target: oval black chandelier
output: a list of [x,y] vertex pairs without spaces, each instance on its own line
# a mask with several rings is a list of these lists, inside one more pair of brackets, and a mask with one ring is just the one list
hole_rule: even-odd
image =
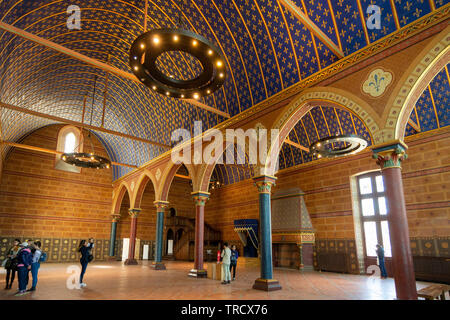
[[[83,152],[79,152],[63,153],[60,158],[65,162],[71,165],[79,167],[88,168],[103,169],[105,168],[110,169],[111,163],[109,159],[94,154],[94,148],[91,137],[91,133],[92,132],[88,131],[88,139],[90,143],[91,149],[90,153]],[[92,101],[90,125],[92,125],[92,117],[94,105],[95,96],[96,88],[97,76],[95,76],[94,89]],[[81,130],[81,137],[79,145],[73,149],[76,150],[80,146],[83,135]]]
[[[140,35],[133,43],[130,49],[129,63],[132,71],[139,80],[154,91],[166,96],[184,99],[196,99],[211,94],[220,88],[223,84],[226,78],[227,73],[224,59],[219,49],[204,37],[182,27],[181,11],[184,7],[181,5],[180,15],[177,28],[173,29],[164,28],[151,30]],[[180,80],[166,75],[160,71],[157,65],[157,59],[162,55],[173,51],[189,54],[198,59],[202,67],[202,71],[197,77],[187,80]]]
[[367,147],[367,141],[361,137],[357,135],[350,134],[348,135],[341,135],[331,136],[321,139],[310,145],[309,149],[311,154],[320,158],[324,157],[331,158],[339,157],[357,153],[361,151]]

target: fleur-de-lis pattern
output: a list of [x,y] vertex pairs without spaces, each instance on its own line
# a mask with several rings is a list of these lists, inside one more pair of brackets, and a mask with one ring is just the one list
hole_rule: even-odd
[[[207,38],[224,54],[228,75],[224,86],[212,95],[202,98],[201,102],[233,116],[334,63],[339,59],[330,49],[277,0],[148,0],[147,29],[176,27],[180,12],[187,28]],[[0,97],[3,102],[75,121],[81,121],[84,98],[87,96],[85,123],[89,123],[92,112],[92,125],[101,126],[106,72],[7,32],[0,31]],[[0,21],[54,42],[130,73],[128,54],[131,43],[144,31],[144,0],[81,0],[77,2],[41,0],[0,0]],[[392,8],[390,0],[292,0],[346,56],[397,30],[396,24],[402,27],[432,12],[429,1],[396,0]],[[154,93],[147,87],[109,73],[104,128],[114,130],[169,145],[171,131],[183,127],[192,133],[194,120],[202,120],[204,131],[225,120],[225,118],[185,102]],[[107,150],[112,161],[139,166],[166,151],[164,148],[100,132],[95,133]],[[17,141],[34,130],[55,122],[10,110],[2,110],[1,123],[4,140]],[[202,68],[194,58],[186,54],[172,53],[161,56],[158,60],[159,70],[180,80],[197,76]],[[376,4],[381,7],[381,29],[367,30],[364,22],[367,18],[366,9],[369,4]],[[81,7],[81,30],[68,30],[66,24],[68,16],[66,10],[71,3]],[[133,170],[127,167],[113,166],[114,180]],[[95,101],[91,109],[95,74],[99,77]],[[297,150],[290,153],[307,162],[308,156]],[[435,8],[441,8],[449,0],[434,0]],[[317,130],[308,123],[307,134],[313,136]],[[353,121],[341,125],[348,131],[354,128]],[[289,164],[285,150],[282,154],[280,163]],[[237,168],[232,168],[237,173],[243,177],[248,175]],[[6,155],[9,147],[3,147],[2,156]]]

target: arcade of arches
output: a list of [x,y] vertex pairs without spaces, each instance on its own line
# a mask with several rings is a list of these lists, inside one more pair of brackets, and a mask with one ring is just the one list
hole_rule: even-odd
[[[137,286],[181,276],[210,290],[220,277],[216,253],[225,242],[236,245],[239,255],[236,279],[230,284],[245,293],[222,293],[225,299],[257,298],[262,289],[279,298],[418,299],[417,290],[432,283],[450,283],[450,106],[450,47],[449,4],[445,1],[412,2],[417,15],[412,15],[401,4],[385,2],[382,12],[393,13],[381,30],[369,30],[359,12],[368,1],[352,1],[346,10],[340,1],[308,1],[213,1],[186,1],[183,14],[189,28],[214,42],[224,56],[228,73],[223,88],[198,100],[181,100],[162,95],[133,80],[127,57],[132,42],[146,28],[173,27],[172,15],[179,16],[176,1],[119,1],[98,2],[78,1],[81,8],[81,30],[67,30],[65,5],[55,2],[0,1],[0,104],[1,120],[0,145],[0,261],[4,260],[15,238],[40,240],[49,260],[41,266],[42,279],[35,297],[46,290],[47,267],[65,273],[63,266],[79,261],[78,245],[81,239],[95,238],[93,267],[88,267],[86,278],[98,271],[94,266],[109,268],[104,274],[114,278],[114,270],[121,274],[139,266],[140,278],[128,286]],[[221,154],[214,154],[214,163],[192,164],[173,164],[171,133],[181,127],[194,134],[194,121],[202,121],[204,135],[217,130],[262,128],[280,130],[279,142],[271,144],[264,165],[250,165],[247,152],[241,164],[217,163]],[[383,244],[388,279],[374,279],[390,294],[335,296],[299,289],[322,270],[321,276],[335,282],[335,272],[342,273],[338,281],[351,284],[357,293],[368,289],[359,279],[367,278],[377,263],[376,244]],[[309,146],[321,138],[347,134],[360,135],[369,145],[362,152],[338,158],[319,158],[309,153]],[[186,80],[200,71],[185,52],[161,55],[163,72]],[[62,160],[61,153],[86,151],[111,159],[111,168],[98,170],[71,166]],[[160,283],[149,298],[171,297],[171,288]],[[49,289],[40,298],[53,298]],[[225,148],[239,151],[232,143]],[[332,15],[324,14],[323,4]],[[183,145],[194,145],[194,138]]]

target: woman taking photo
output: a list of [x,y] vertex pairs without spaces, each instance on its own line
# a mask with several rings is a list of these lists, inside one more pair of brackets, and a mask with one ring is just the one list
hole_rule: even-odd
[[6,275],[6,283],[5,290],[10,289],[11,289],[12,283],[14,282],[16,271],[17,273],[17,255],[20,249],[20,241],[19,239],[15,239],[12,247],[8,250],[7,254],[7,258],[5,262],[4,266],[7,272]]
[[93,246],[93,241],[86,242],[86,240],[81,240],[80,242],[78,251],[81,253],[80,263],[81,263],[82,268],[80,276],[80,287],[86,287],[87,285],[83,282],[83,278],[87,268],[88,263],[92,260],[91,250]]

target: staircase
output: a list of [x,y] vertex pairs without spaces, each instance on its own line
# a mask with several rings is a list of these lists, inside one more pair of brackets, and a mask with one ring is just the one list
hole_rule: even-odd
[[[167,255],[163,256],[163,259],[172,260],[194,260],[195,242],[195,219],[179,216],[166,218],[166,228],[172,228],[176,233],[179,229],[183,229],[183,233],[180,239],[174,239],[173,255]],[[221,233],[213,229],[212,227],[205,223],[204,228],[204,255],[205,261],[208,257],[207,250],[212,250],[212,256],[214,260],[218,248],[217,245],[221,238]]]

